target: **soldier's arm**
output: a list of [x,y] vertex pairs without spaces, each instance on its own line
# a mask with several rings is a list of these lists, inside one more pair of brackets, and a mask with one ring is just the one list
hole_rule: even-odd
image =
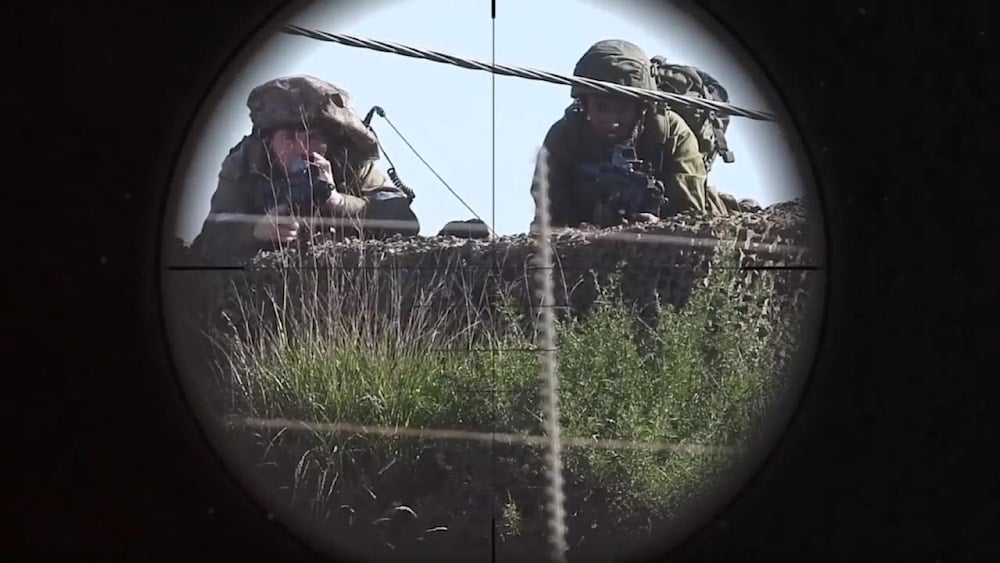
[[692,208],[704,212],[706,208],[706,195],[707,173],[697,139],[693,132],[680,116],[669,112],[666,117],[666,128],[667,134],[664,157],[670,165],[664,167],[664,174],[662,178],[666,187],[671,209],[682,211]]
[[331,199],[324,206],[324,212],[338,217],[347,216],[359,216],[364,213],[370,201],[366,195],[380,188],[395,188],[391,182],[374,166],[374,162],[367,162],[358,172],[355,176],[355,185],[358,193],[364,194],[362,196],[341,192],[332,195]]
[[[546,136],[543,145],[547,158],[545,164],[547,171],[546,175],[548,200],[549,222],[551,227],[559,228],[577,224],[581,219],[574,216],[574,203],[572,199],[572,163],[569,157],[567,131],[564,121],[559,121],[551,127]],[[532,181],[531,192],[533,200],[537,202],[540,194],[537,176]],[[532,221],[532,227],[536,225],[537,217]]]
[[369,161],[363,168],[359,177],[362,193],[368,194],[381,189],[388,189],[394,191],[400,191],[391,181],[386,174],[383,174],[375,165],[375,161]]
[[[368,161],[356,175],[360,196],[343,193],[336,194],[334,201],[327,205],[327,212],[334,216],[359,221],[358,225],[381,230],[392,233],[409,234],[418,234],[420,227],[416,216],[412,211],[409,200],[402,191],[393,184],[387,176],[378,170],[374,161]],[[378,194],[387,192],[394,192],[401,197],[390,199],[379,199]]]
[[216,265],[221,265],[219,261],[227,263],[253,254],[263,248],[264,243],[259,241],[253,236],[255,213],[245,191],[241,189],[241,178],[238,170],[240,154],[236,150],[224,161],[219,177],[217,188],[211,199],[210,210],[200,233],[193,243],[197,253],[202,259]]

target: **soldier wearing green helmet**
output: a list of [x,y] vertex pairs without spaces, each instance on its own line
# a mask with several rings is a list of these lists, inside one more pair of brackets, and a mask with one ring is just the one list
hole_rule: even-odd
[[[547,171],[550,223],[554,227],[575,227],[595,221],[595,211],[592,201],[579,192],[577,171],[581,165],[609,161],[612,148],[616,143],[633,142],[637,158],[650,164],[653,176],[662,182],[666,204],[655,213],[647,212],[635,213],[626,221],[645,222],[686,211],[707,214],[728,215],[727,205],[707,186],[707,170],[695,135],[680,115],[660,105],[620,95],[606,94],[581,85],[574,85],[570,91],[574,101],[560,120],[551,126],[544,140],[544,147],[548,154]],[[627,40],[602,40],[591,46],[576,64],[573,75],[624,86],[657,90],[650,69],[650,59],[642,49]],[[533,182],[532,192],[537,198],[538,186]]]
[[215,266],[242,262],[262,250],[272,249],[319,231],[333,231],[346,235],[374,237],[419,233],[419,223],[411,208],[412,194],[397,187],[373,166],[379,156],[379,147],[373,132],[355,115],[348,92],[310,75],[277,77],[254,88],[247,99],[253,130],[231,149],[221,166],[217,188],[212,197],[210,212],[191,248],[197,258]]

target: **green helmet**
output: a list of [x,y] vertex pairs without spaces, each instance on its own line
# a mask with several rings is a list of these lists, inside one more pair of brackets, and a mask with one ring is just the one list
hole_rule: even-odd
[[305,127],[316,127],[328,135],[332,144],[347,146],[354,158],[367,159],[377,159],[379,154],[377,142],[373,134],[358,117],[353,110],[348,92],[320,79],[305,74],[275,78],[254,88],[249,95],[247,105],[255,133],[267,133],[285,127],[297,129]]
[[[656,90],[651,74],[649,59],[641,48],[634,44],[623,40],[603,40],[592,45],[576,64],[573,75],[625,86]],[[577,98],[596,91],[586,87],[574,85],[571,89],[571,97]]]

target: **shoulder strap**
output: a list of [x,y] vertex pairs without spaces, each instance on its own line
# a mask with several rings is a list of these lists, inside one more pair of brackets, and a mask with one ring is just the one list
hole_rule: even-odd
[[670,171],[669,161],[664,153],[663,147],[669,142],[669,133],[667,129],[665,112],[664,108],[657,108],[648,112],[643,123],[643,129],[636,143],[640,159],[650,162],[655,173],[660,176]]

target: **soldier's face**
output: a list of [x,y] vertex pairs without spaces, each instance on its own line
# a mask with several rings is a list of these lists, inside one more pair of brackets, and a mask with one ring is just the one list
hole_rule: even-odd
[[595,133],[603,136],[613,134],[620,139],[626,136],[632,131],[639,116],[639,108],[637,103],[632,100],[608,96],[595,95],[585,98],[584,105],[589,122]]
[[273,156],[284,169],[288,169],[296,160],[308,160],[310,154],[316,152],[326,156],[329,144],[328,140],[320,130],[297,131],[290,129],[281,129],[274,132],[270,139],[270,145]]

